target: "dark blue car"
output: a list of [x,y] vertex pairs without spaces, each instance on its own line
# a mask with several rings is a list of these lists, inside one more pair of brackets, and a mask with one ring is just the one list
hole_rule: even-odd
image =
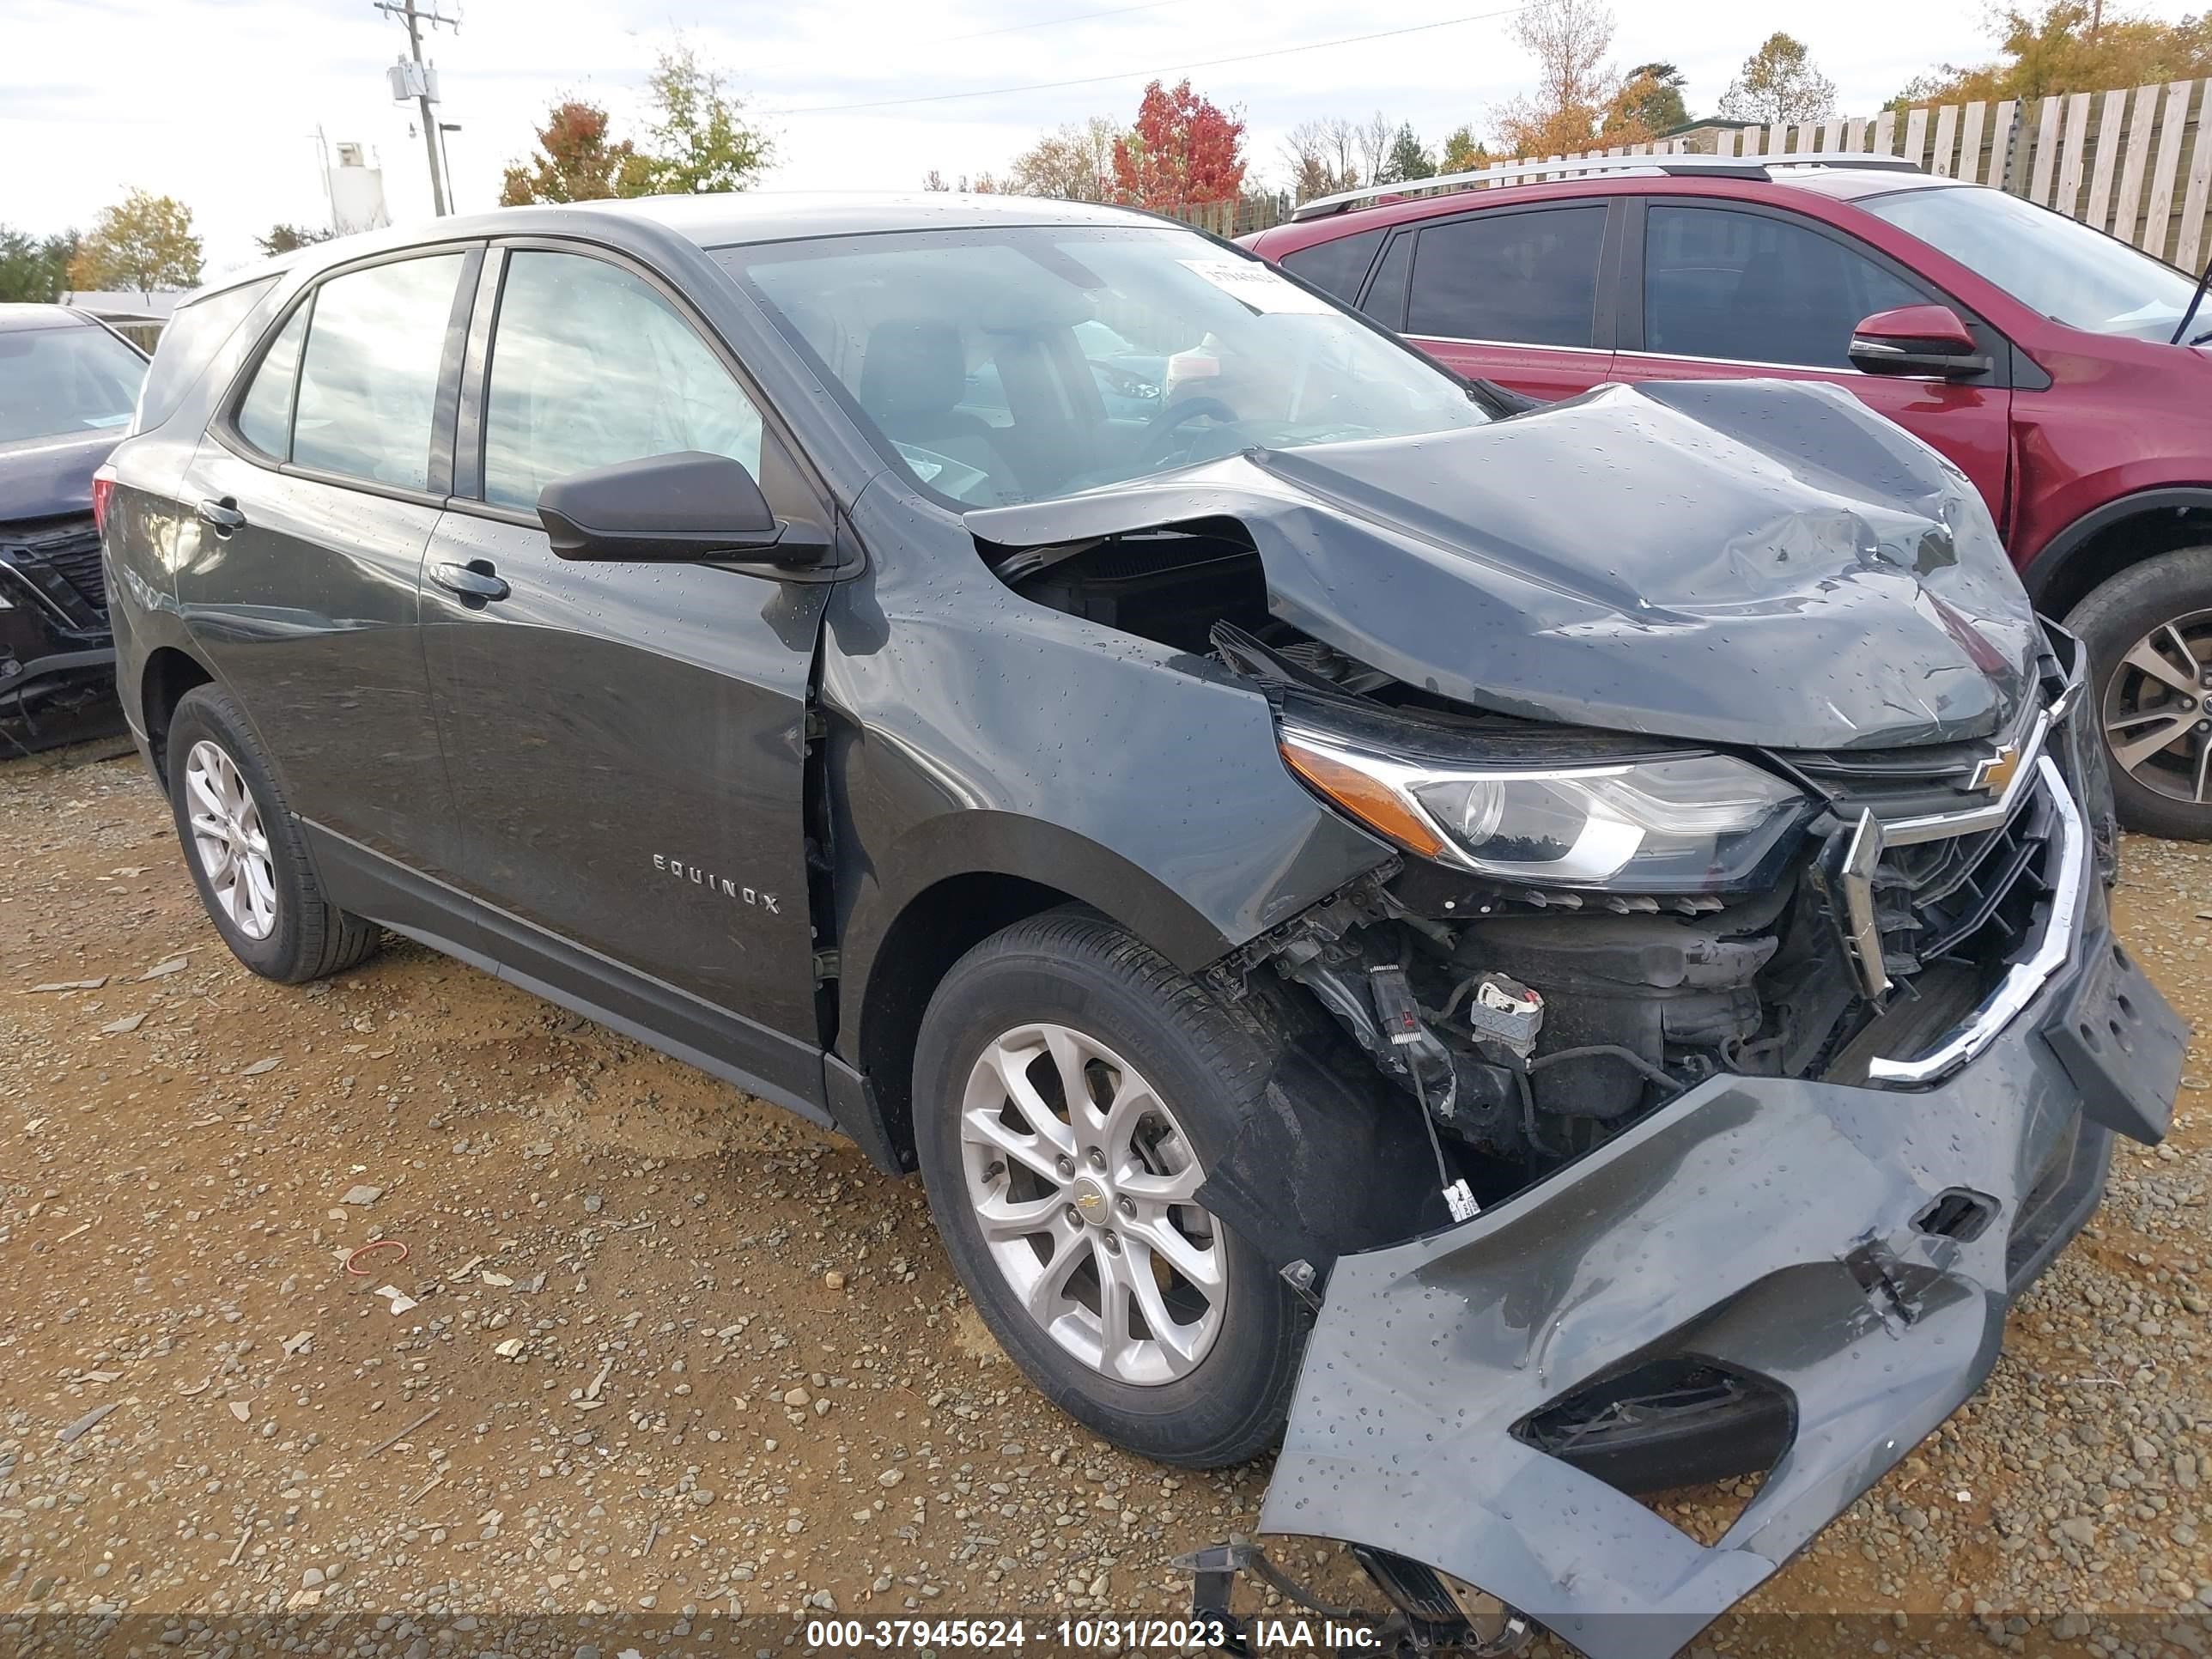
[[27,747],[78,732],[84,716],[112,708],[113,653],[93,495],[93,473],[129,428],[149,365],[145,355],[97,319],[57,305],[0,305],[0,750]]

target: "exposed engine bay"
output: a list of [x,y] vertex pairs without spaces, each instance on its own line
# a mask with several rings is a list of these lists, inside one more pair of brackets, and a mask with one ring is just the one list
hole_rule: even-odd
[[[1424,860],[1400,861],[1217,965],[1214,981],[1242,997],[1262,972],[1303,988],[1382,1075],[1419,1103],[1449,1149],[1445,1188],[1493,1196],[1584,1153],[1695,1085],[1723,1073],[1863,1081],[1869,1057],[1942,1031],[1969,1009],[2030,932],[2043,890],[2027,878],[2041,845],[2033,834],[1948,842],[1881,873],[1887,995],[1872,996],[1850,957],[1844,910],[1819,857],[1771,865],[1757,890],[1627,893],[1484,880]],[[1270,614],[1263,568],[1241,526],[1226,520],[1019,550],[994,564],[1000,579],[1030,599],[1209,660],[1265,690],[1289,729],[1320,729],[1391,750],[1542,760],[1667,755],[1680,746],[1469,709],[1368,666]],[[1871,803],[1958,806],[1968,757],[1942,748],[1850,757],[1771,751],[1756,758],[1827,805],[1808,828],[1821,848]]]

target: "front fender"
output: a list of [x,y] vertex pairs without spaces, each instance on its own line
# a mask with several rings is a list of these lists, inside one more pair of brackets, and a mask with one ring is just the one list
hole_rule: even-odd
[[826,732],[825,781],[842,988],[841,1050],[856,1032],[863,994],[891,924],[919,896],[952,877],[988,873],[1017,878],[1071,895],[1111,918],[1191,972],[1307,908],[1394,855],[1390,848],[1323,805],[1291,776],[1279,754],[1273,712],[1263,695],[1219,665],[1022,599],[991,578],[960,524],[872,489],[854,515],[872,561],[868,573],[837,588],[826,618],[820,691]]
[[877,867],[888,879],[866,890],[848,922],[844,951],[858,965],[866,963],[896,918],[908,905],[942,882],[969,875],[1008,876],[1057,890],[1115,921],[1188,971],[1202,967],[1241,942],[1224,931],[1226,920],[1210,916],[1181,893],[1108,846],[1051,822],[988,809],[945,814],[914,827]]

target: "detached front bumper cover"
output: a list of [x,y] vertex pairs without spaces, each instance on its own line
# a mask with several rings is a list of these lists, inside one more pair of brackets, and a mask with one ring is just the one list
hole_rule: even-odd
[[[1598,1659],[1669,1655],[1766,1578],[1977,1389],[1996,1360],[2008,1305],[2094,1210],[2115,1130],[2152,1142],[2165,1133],[2186,1036],[2179,1018],[2112,942],[2100,884],[2077,857],[2053,907],[2069,926],[2069,953],[2021,1012],[1935,1086],[1910,1091],[1741,1076],[1712,1079],[1541,1185],[1467,1223],[1404,1244],[1340,1258],[1314,1328],[1259,1531],[1335,1539],[1405,1557],[1493,1595]],[[1723,1537],[1706,1547],[1613,1486],[1538,1449],[1517,1431],[1534,1413],[1648,1361],[1680,1357],[1712,1364],[1778,1389],[1790,1402],[1790,1434],[1762,1486]]]

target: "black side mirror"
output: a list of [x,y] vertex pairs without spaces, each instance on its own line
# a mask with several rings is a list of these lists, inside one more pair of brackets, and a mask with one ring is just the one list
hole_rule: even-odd
[[1992,364],[1961,319],[1949,307],[1929,304],[1899,307],[1867,317],[1855,327],[1847,354],[1852,365],[1869,374],[1963,380],[1990,373]]
[[683,452],[610,465],[557,479],[542,489],[538,509],[556,556],[570,560],[613,562],[694,562],[726,560],[769,567],[763,574],[812,570],[824,564],[830,552],[830,538],[817,526],[776,520],[754,477],[734,459],[701,452]]

